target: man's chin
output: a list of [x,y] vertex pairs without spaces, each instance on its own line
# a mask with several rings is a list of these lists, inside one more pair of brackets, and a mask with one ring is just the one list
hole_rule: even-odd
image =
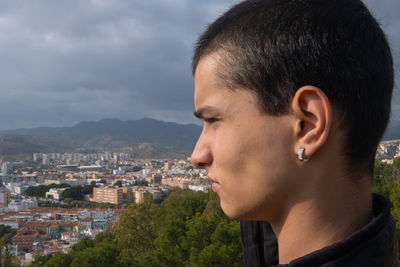
[[232,219],[241,220],[252,220],[248,218],[250,218],[252,217],[246,210],[240,209],[226,205],[225,206],[223,202],[220,202],[221,208],[225,214],[227,216]]
[[264,216],[260,216],[260,212],[257,212],[253,210],[234,208],[235,207],[224,206],[222,202],[220,204],[223,211],[229,218],[239,220],[246,220],[259,221],[263,221],[267,220]]

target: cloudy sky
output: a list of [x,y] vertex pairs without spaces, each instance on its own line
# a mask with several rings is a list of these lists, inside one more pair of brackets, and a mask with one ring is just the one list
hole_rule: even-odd
[[[199,33],[221,13],[238,1],[232,0],[51,0],[12,0],[14,1],[0,1],[0,130],[44,126],[69,126],[84,120],[98,120],[106,118],[133,119],[147,117],[184,123],[196,122],[192,115],[193,107],[193,81],[190,71],[190,63],[194,43]],[[397,84],[399,84],[400,30],[400,0],[367,0],[367,4],[383,26],[390,40],[396,64]],[[400,121],[400,98],[397,85],[393,109],[393,118]]]

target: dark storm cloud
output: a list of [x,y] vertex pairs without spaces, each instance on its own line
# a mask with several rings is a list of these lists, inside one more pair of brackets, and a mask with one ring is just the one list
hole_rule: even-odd
[[[71,125],[82,120],[97,120],[105,118],[135,119],[143,117],[151,117],[170,121],[187,122],[194,121],[192,113],[193,81],[190,71],[190,62],[194,43],[199,33],[222,12],[238,1],[230,0],[210,0],[206,1],[190,0],[154,0],[138,1],[98,0],[86,1],[76,0],[62,1],[49,0],[27,1],[0,1],[0,93],[0,129],[6,129],[22,127]],[[400,37],[398,33],[400,28],[399,0],[374,1],[370,0],[367,4],[378,18],[388,34],[397,62],[400,54]],[[399,111],[400,107],[395,104],[393,109]]]
[[221,12],[234,1],[208,1],[186,0],[108,1],[104,0],[82,1],[42,1],[9,1],[0,3],[0,66],[1,80],[0,117],[1,129],[47,125],[67,125],[83,120],[94,120],[106,118],[134,119],[144,117],[152,117],[168,120],[186,122],[192,121],[192,103],[193,83],[190,71],[190,61],[193,45],[198,33]]
[[383,28],[387,36],[391,46],[394,59],[395,77],[395,88],[393,97],[392,112],[392,120],[400,120],[400,53],[400,1],[396,0],[383,0],[379,1],[370,0],[364,1]]

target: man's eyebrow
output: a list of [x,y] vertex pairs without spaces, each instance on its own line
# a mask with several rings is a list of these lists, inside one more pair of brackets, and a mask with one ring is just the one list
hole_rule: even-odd
[[196,110],[193,112],[194,116],[195,116],[200,119],[203,119],[204,118],[204,114],[207,112],[215,112],[218,110],[215,108],[210,106],[206,106],[201,108],[200,108]]

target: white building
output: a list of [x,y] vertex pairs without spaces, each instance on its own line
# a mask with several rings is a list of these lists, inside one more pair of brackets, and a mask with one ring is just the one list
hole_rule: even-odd
[[5,183],[4,185],[10,192],[14,192],[14,188],[17,183]]
[[0,220],[0,224],[6,226],[10,226],[10,227],[18,230],[19,226],[18,222],[15,220]]
[[90,210],[86,209],[82,210],[78,210],[78,218],[80,219],[84,219],[91,218],[92,216],[92,214]]
[[113,174],[116,175],[124,175],[126,172],[126,170],[125,170],[120,167],[121,168],[115,169],[113,170]]
[[23,195],[22,194],[31,186],[37,186],[38,184],[34,182],[30,182],[26,183],[22,182],[10,182],[3,185],[12,193],[19,194]]
[[64,190],[66,190],[66,188],[52,188],[48,191],[50,192],[46,192],[46,197],[47,199],[50,195],[53,199],[60,200],[62,198],[61,195]]
[[68,242],[69,246],[71,246],[79,242],[83,237],[82,235],[76,232],[64,232],[62,233],[61,234],[61,240],[66,241]]
[[197,191],[208,192],[209,188],[210,190],[210,185],[189,185],[189,189],[193,191]]
[[22,195],[29,187],[29,185],[17,185],[19,186],[15,186],[14,189],[14,193]]
[[43,154],[42,159],[42,164],[44,165],[48,165],[50,161],[47,154]]
[[34,207],[38,207],[38,201],[35,199],[25,199],[21,200],[14,200],[10,202],[8,206],[8,210],[13,211],[19,212],[20,211],[25,211],[29,208]]
[[5,174],[9,173],[7,172],[13,169],[13,164],[10,162],[3,162],[1,165],[1,172]]
[[38,161],[42,158],[42,157],[41,153],[33,153],[33,161],[37,162]]

